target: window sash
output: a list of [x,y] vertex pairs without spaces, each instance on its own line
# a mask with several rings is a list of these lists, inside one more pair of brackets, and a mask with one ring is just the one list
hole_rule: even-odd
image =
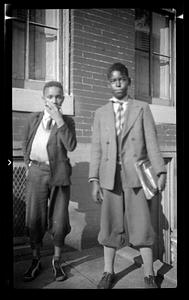
[[[20,67],[17,62],[17,57],[20,57],[20,52],[21,43],[17,46],[20,47],[16,50],[15,46],[18,35],[14,38],[13,44],[14,51],[18,51],[19,55],[13,54],[14,58],[13,60],[13,64],[15,63],[15,66],[13,65],[13,86],[19,87],[26,88],[31,85],[36,89],[40,88],[41,84],[37,84],[37,82],[42,83],[47,80],[58,80],[62,81],[62,78],[60,78],[59,66],[60,64],[59,59],[60,51],[59,53],[60,43],[60,36],[59,32],[61,25],[62,19],[59,18],[60,10],[56,10],[56,27],[29,20],[29,10],[27,10],[27,15],[25,12],[24,18],[16,17],[18,16],[13,16],[13,26],[16,24],[23,24],[23,30],[25,30],[23,39],[22,44],[24,44],[24,49],[22,49],[22,59],[20,58]],[[51,63],[52,61],[51,68],[54,72],[53,78],[41,76],[33,76],[40,73],[42,74],[42,70],[40,71],[40,66],[42,68],[42,63],[41,66],[37,62],[37,58],[39,62],[40,60],[38,56],[39,55],[35,55],[35,60],[33,60],[34,63],[33,72],[31,72],[31,64],[32,60],[31,51],[33,43],[30,43],[31,39],[31,27],[35,28],[39,32],[55,31],[53,32],[56,37],[56,42],[51,42],[44,44],[45,48],[50,48],[51,43],[51,48],[53,47],[53,51],[47,49],[46,52],[49,55],[51,55],[51,59],[48,59]],[[36,49],[34,47],[33,50],[34,51],[37,49],[42,53],[40,55],[42,59],[44,53],[40,49],[40,39],[38,39],[38,47],[36,44]],[[46,64],[43,69],[47,68],[47,64]],[[14,26],[12,30],[15,30]],[[20,71],[22,67],[22,73]],[[14,73],[15,69],[17,73]],[[52,45],[54,43],[54,47]],[[46,59],[44,62],[48,60]],[[49,74],[51,73],[49,70]]]
[[[153,42],[153,31],[158,32],[158,25],[155,30],[152,26],[154,22],[153,19],[154,14],[156,17],[156,23],[158,24],[157,20],[158,18],[156,13],[151,12],[151,22],[149,22],[149,28],[145,27],[145,32],[141,33],[142,29],[140,27],[137,33],[137,27],[136,30],[136,40],[135,44],[136,58],[136,84],[135,93],[136,97],[142,100],[152,103],[157,103],[157,99],[159,98],[161,103],[160,104],[164,103],[165,105],[169,105],[173,104],[173,77],[172,73],[173,67],[173,58],[172,47],[173,43],[172,38],[172,22],[170,18],[168,22],[165,18],[165,16],[160,14],[160,18],[164,18],[162,22],[166,23],[170,26],[166,29],[161,31],[162,35],[156,37],[156,47],[154,47]],[[139,52],[142,57],[146,51],[146,59],[149,54],[149,62],[146,61],[146,65],[137,66],[140,60],[139,56]],[[167,61],[169,68],[166,68],[159,64],[159,70],[160,78],[157,78],[157,59],[163,61]],[[149,74],[146,74],[146,78],[144,81],[144,78],[138,74],[138,70],[142,68],[147,71],[149,68]],[[165,39],[168,47],[164,47],[166,51],[165,52],[161,45],[165,46]],[[137,38],[140,34],[142,39],[139,43]],[[159,88],[159,93],[157,93],[158,83],[160,83]],[[156,57],[156,66],[154,63]],[[142,86],[146,83],[146,87]],[[149,94],[146,94],[148,90]],[[161,101],[164,100],[164,102]]]

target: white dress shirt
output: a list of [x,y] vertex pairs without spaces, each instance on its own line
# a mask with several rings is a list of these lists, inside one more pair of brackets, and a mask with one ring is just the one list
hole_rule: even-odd
[[[46,148],[51,131],[52,128],[49,130],[46,129],[47,123],[50,117],[49,113],[45,110],[44,111],[44,115],[37,129],[32,145],[31,149],[30,158],[32,160],[36,160],[40,162],[45,162],[48,164],[49,159],[48,158],[47,150]],[[52,120],[52,125],[56,124],[55,123],[55,120]]]
[[113,108],[116,115],[117,113],[117,111],[119,107],[119,104],[120,102],[123,103],[123,111],[125,114],[125,112],[127,108],[128,100],[127,102],[128,98],[128,96],[125,101],[121,100],[116,99],[118,98],[113,97],[108,100],[112,102],[113,102]]
[[[51,117],[49,113],[45,110],[44,111],[44,115],[42,121],[45,129],[47,127],[47,123]],[[54,118],[52,121],[52,126],[54,126],[55,122]]]

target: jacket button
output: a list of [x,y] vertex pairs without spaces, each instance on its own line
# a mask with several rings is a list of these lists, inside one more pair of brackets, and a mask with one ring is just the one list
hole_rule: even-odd
[[135,155],[134,153],[133,157],[137,157],[136,153]]
[[109,140],[108,142],[107,140],[106,144],[110,144]]
[[135,138],[133,136],[131,140],[134,141],[135,141]]

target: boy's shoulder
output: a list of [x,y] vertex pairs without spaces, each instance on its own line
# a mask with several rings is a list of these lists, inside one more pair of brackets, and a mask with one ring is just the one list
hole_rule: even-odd
[[[138,100],[134,98],[131,97],[129,98],[132,103],[138,106],[145,107],[149,105],[148,103],[140,100]],[[96,111],[97,114],[102,113],[108,110],[106,109],[111,106],[111,101],[107,101],[109,102],[104,105],[98,108]]]
[[132,98],[131,97],[131,102],[132,100],[133,104],[139,105],[137,106],[145,107],[149,105],[148,103],[143,101]]
[[107,101],[109,102],[104,105],[98,108],[96,111],[97,114],[102,113],[108,110],[106,109],[111,106],[111,102],[109,101]]
[[39,112],[31,112],[28,118],[28,119],[32,120],[38,117],[42,114],[44,113],[41,111],[37,111]]
[[69,115],[63,115],[64,121],[67,123],[75,123],[73,117]]

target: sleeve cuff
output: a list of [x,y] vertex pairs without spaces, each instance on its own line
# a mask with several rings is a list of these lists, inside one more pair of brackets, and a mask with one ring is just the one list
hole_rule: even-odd
[[99,179],[95,177],[93,178],[89,178],[88,182],[92,182],[95,181],[99,182]]
[[163,172],[161,172],[157,174],[158,178],[161,174],[167,174],[167,172],[165,171]]

